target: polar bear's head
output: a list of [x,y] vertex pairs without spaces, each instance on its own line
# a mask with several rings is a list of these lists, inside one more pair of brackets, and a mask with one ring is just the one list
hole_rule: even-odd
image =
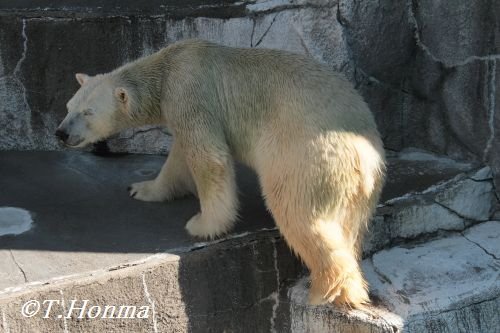
[[118,87],[113,81],[113,77],[106,75],[98,75],[94,77],[79,73],[75,76],[81,87],[67,104],[68,113],[65,118],[56,130],[56,135],[62,142],[71,147],[83,147],[87,145],[104,139],[120,131],[129,126],[126,115],[129,105],[129,97],[128,90],[122,87]]

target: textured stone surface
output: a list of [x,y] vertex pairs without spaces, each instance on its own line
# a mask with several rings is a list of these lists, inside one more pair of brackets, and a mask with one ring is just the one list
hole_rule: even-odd
[[408,144],[415,145],[457,156],[467,156],[488,162],[493,166],[498,179],[498,151],[491,149],[498,140],[498,130],[500,123],[497,100],[498,83],[497,79],[498,45],[498,32],[494,28],[500,8],[495,1],[481,2],[460,1],[451,6],[445,1],[423,1],[411,1],[409,8],[411,13],[410,22],[415,26],[415,40],[417,47],[414,71],[411,75],[411,89],[418,98],[408,109],[409,119],[413,118],[415,128],[421,128],[420,135],[413,136],[414,131],[407,131]]
[[384,216],[384,209],[379,209],[376,216],[372,220],[364,237],[362,245],[363,249],[363,254],[367,255],[385,247],[393,241],[391,238],[391,233],[389,223],[389,218],[386,219],[387,216]]
[[465,218],[477,221],[483,221],[488,220],[491,212],[492,203],[494,199],[493,184],[488,181],[479,182],[471,179],[465,179],[459,183],[448,186],[443,192],[436,196],[436,202],[459,215]]
[[[131,199],[125,190],[130,183],[154,178],[165,160],[165,156],[123,155],[111,157],[99,157],[89,153],[73,152],[69,153],[63,152],[0,152],[0,204],[24,209],[30,213],[34,221],[32,229],[16,235],[0,235],[0,249],[3,263],[7,269],[0,267],[0,289],[15,288],[24,283],[35,283],[60,277],[122,265],[141,260],[159,252],[168,251],[172,252],[187,251],[198,246],[200,241],[189,236],[183,227],[189,218],[199,211],[198,201],[193,197],[187,197],[168,203],[147,203]],[[276,227],[266,210],[255,178],[249,170],[238,168],[238,188],[242,196],[240,214],[241,218],[233,230],[233,236]],[[16,266],[19,274],[9,274],[7,279],[2,272],[9,272]],[[4,210],[0,209],[0,222],[8,217]]]
[[[292,326],[299,333],[311,328],[330,327],[316,319],[328,317],[335,328],[382,331],[398,327],[397,317],[375,309],[381,318],[370,318],[359,312],[354,319],[330,308],[312,308],[297,300],[291,316],[287,287],[303,274],[303,268],[280,236],[264,206],[256,179],[247,169],[238,168],[238,183],[241,193],[241,220],[227,237],[208,242],[201,242],[188,236],[183,227],[185,223],[198,209],[197,201],[190,197],[167,203],[145,203],[128,198],[125,188],[131,182],[152,178],[163,164],[164,156],[138,155],[114,155],[103,157],[74,151],[70,152],[0,152],[0,203],[15,207],[21,207],[29,211],[34,221],[33,228],[18,235],[0,235],[0,310],[5,313],[4,331],[13,332],[35,327],[43,331],[56,331],[67,326],[69,331],[152,331],[156,324],[158,331],[205,332],[208,327],[213,331],[269,332],[274,328],[277,332],[288,332]],[[432,215],[432,209],[426,206],[426,202],[454,185],[460,190],[450,192],[449,198],[473,193],[456,184],[475,178],[477,184],[492,184],[488,169],[477,170],[470,164],[456,162],[420,151],[411,151],[390,158],[388,180],[383,195],[385,204],[380,205],[364,244],[364,253],[368,255],[401,243],[407,243],[409,238],[426,239],[437,231],[450,230],[464,231],[466,223],[448,210],[450,219]],[[157,318],[141,321],[61,320],[22,319],[19,313],[21,304],[31,298],[42,299],[46,297],[64,298],[67,302],[76,297],[100,304],[157,304]],[[486,252],[499,253],[495,240],[498,222],[489,222],[467,230],[463,235]],[[409,215],[395,224],[395,215],[408,210],[428,212],[420,215]],[[306,297],[303,292],[293,296],[295,300]]]
[[491,168],[487,167],[485,167],[479,170],[470,177],[472,180],[479,181],[487,180],[492,179],[492,172]]
[[489,169],[482,169],[476,172],[461,173],[448,180],[430,187],[420,192],[408,193],[404,196],[390,199],[378,210],[378,220],[382,214],[384,220],[383,224],[376,219],[371,227],[370,232],[364,245],[364,253],[368,254],[378,250],[390,243],[394,244],[426,235],[447,231],[462,231],[469,225],[488,220],[494,211],[496,200],[491,178],[486,177]]
[[464,237],[470,241],[473,242],[480,247],[487,253],[497,259],[500,259],[500,242],[497,240],[500,239],[500,221],[489,221],[470,228],[463,233]]
[[386,310],[382,307],[369,307],[373,311],[372,315],[357,310],[347,311],[330,306],[312,306],[308,304],[308,279],[305,278],[298,281],[289,291],[290,304],[291,332],[296,333],[324,333],[331,332],[354,333],[395,333],[404,326],[402,318]]
[[427,203],[419,198],[417,198],[413,201],[410,201],[396,208],[392,216],[391,227],[391,236],[395,238],[397,237],[404,238],[414,238],[423,233],[431,233],[440,230],[462,230],[464,227],[464,220],[452,212],[435,203]]
[[440,239],[427,242],[395,247],[375,253],[371,258],[364,260],[362,265],[366,278],[370,285],[371,297],[377,306],[371,306],[372,316],[358,311],[347,311],[328,306],[314,307],[307,305],[307,285],[305,280],[299,281],[290,291],[290,304],[292,332],[408,332],[412,333],[457,332],[496,332],[500,326],[500,317],[498,311],[500,304],[500,274],[498,269],[500,262],[491,252],[498,253],[500,240],[500,222],[484,222],[469,229],[463,235],[451,233]]
[[[281,304],[280,291],[286,284],[286,280],[298,276],[302,271],[302,267],[279,237],[276,231],[269,235],[249,235],[218,243],[209,244],[179,255],[159,254],[136,263],[69,277],[52,281],[45,287],[30,285],[0,296],[0,309],[2,317],[0,321],[0,332],[41,331],[45,332],[72,331],[101,332],[196,332],[217,331],[267,332],[285,325],[288,312]],[[69,305],[72,300],[77,300],[77,306],[81,307],[84,300],[88,300],[88,307],[95,305],[121,305],[150,306],[149,317],[142,319],[78,319],[79,309],[69,313]],[[41,314],[25,319],[20,312],[22,305],[32,299],[41,301],[53,299],[61,302],[52,309],[48,318],[42,318],[48,308],[44,307]]]
[[[500,303],[500,277],[498,269],[499,261],[487,253],[479,246],[460,235],[450,235],[444,238],[415,246],[397,247],[376,253],[371,261],[367,260],[364,266],[365,273],[371,284],[372,293],[390,310],[404,318],[405,328],[408,332],[460,331],[475,332],[491,332],[500,326],[500,317],[497,310]],[[479,235],[473,230],[469,230],[480,238],[479,242],[498,243],[498,238],[487,238],[486,234]]]
[[338,8],[338,21],[342,25],[345,37],[348,44],[355,73],[355,83],[371,107],[376,116],[378,126],[383,136],[386,147],[398,150],[403,147],[403,129],[406,125],[402,106],[407,98],[408,93],[405,89],[404,82],[414,49],[413,35],[412,28],[408,23],[407,4],[403,1],[362,1],[340,0]]
[[[403,151],[396,156],[389,158],[389,168],[393,170],[388,177],[388,187],[377,211],[377,215],[371,223],[363,244],[363,254],[367,256],[388,246],[403,243],[410,239],[420,238],[448,231],[462,231],[472,224],[487,220],[491,217],[496,206],[496,200],[489,166],[474,171],[474,166],[466,163],[454,161],[448,158],[413,149]],[[387,192],[396,187],[393,182],[404,188],[413,188],[403,195],[394,193],[387,197]],[[424,183],[431,179],[433,183]],[[410,178],[407,173],[412,174]]]

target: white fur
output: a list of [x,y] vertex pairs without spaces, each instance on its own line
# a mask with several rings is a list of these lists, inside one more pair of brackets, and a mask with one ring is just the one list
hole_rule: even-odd
[[[384,180],[384,151],[374,120],[366,104],[348,82],[326,67],[302,56],[275,50],[229,48],[201,41],[193,40],[175,44],[149,56],[126,65],[110,73],[94,77],[77,75],[82,87],[68,104],[69,114],[61,126],[81,145],[104,138],[127,127],[149,124],[164,124],[174,136],[174,144],[166,163],[155,180],[132,184],[129,194],[138,200],[151,201],[170,200],[188,193],[195,193],[199,198],[202,211],[188,221],[186,228],[191,235],[212,238],[229,231],[237,217],[238,204],[233,160],[238,160],[253,168],[258,174],[265,200],[288,244],[304,261],[311,271],[311,303],[334,302],[361,308],[368,300],[367,288],[358,265],[361,238],[378,200]],[[93,110],[93,116],[77,116],[87,109]]]

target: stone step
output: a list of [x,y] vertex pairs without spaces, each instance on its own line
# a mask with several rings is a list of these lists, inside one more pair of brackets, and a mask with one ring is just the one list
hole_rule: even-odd
[[[457,162],[447,158],[436,156],[419,150],[405,150],[389,160],[390,169],[385,193],[364,242],[364,254],[368,255],[385,247],[445,231],[461,231],[473,224],[486,221],[490,218],[496,200],[494,189],[492,173],[489,167],[485,167],[478,170],[469,164]],[[403,195],[390,192],[394,189],[407,190]]]
[[373,314],[368,314],[361,311],[343,311],[330,306],[312,307],[307,304],[307,279],[302,279],[289,290],[292,332],[378,332],[382,333],[407,332],[411,333],[442,332],[474,332],[483,333],[500,331],[500,251],[500,221],[488,221],[471,227],[460,233],[450,233],[445,237],[423,243],[405,244],[377,252],[363,262],[363,269],[370,286],[372,299],[376,305],[372,307]]
[[[13,229],[23,233],[0,236],[0,307],[2,314],[0,325],[4,332],[30,331],[114,331],[203,332],[210,331],[287,332],[292,325],[287,288],[305,273],[299,261],[291,254],[264,207],[254,175],[244,168],[238,169],[238,181],[242,198],[241,220],[233,232],[218,240],[205,242],[190,238],[184,230],[184,223],[199,209],[195,198],[186,198],[170,203],[145,203],[129,199],[125,191],[129,183],[153,177],[164,161],[164,157],[147,155],[113,155],[109,157],[97,157],[87,153],[67,152],[0,152],[0,204],[0,222],[19,213],[19,219],[29,230]],[[389,157],[389,175],[378,214],[367,237],[366,254],[376,256],[407,241],[435,237],[448,230],[460,232],[486,219],[493,197],[489,170],[416,151],[408,151]],[[44,319],[40,314],[28,319],[22,316],[20,310],[25,302],[31,300],[55,299],[61,303],[55,314],[66,314],[71,301],[89,300],[88,305],[127,305],[150,306],[150,316],[145,319],[112,319],[102,320],[59,318]],[[26,224],[26,215],[34,221]],[[467,207],[474,204],[475,210]]]

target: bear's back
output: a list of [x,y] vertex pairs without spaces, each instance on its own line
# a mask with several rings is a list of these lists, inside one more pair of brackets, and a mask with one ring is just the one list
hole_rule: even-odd
[[176,43],[163,50],[174,60],[179,72],[174,84],[184,80],[191,80],[195,81],[201,99],[214,98],[225,120],[234,123],[230,127],[235,128],[237,124],[247,124],[252,128],[257,123],[265,123],[278,119],[286,126],[293,127],[306,125],[325,130],[347,129],[356,131],[371,130],[376,128],[373,117],[366,104],[351,84],[344,77],[327,66],[303,55],[280,50],[252,48],[237,48],[220,45],[202,40],[194,39]]

